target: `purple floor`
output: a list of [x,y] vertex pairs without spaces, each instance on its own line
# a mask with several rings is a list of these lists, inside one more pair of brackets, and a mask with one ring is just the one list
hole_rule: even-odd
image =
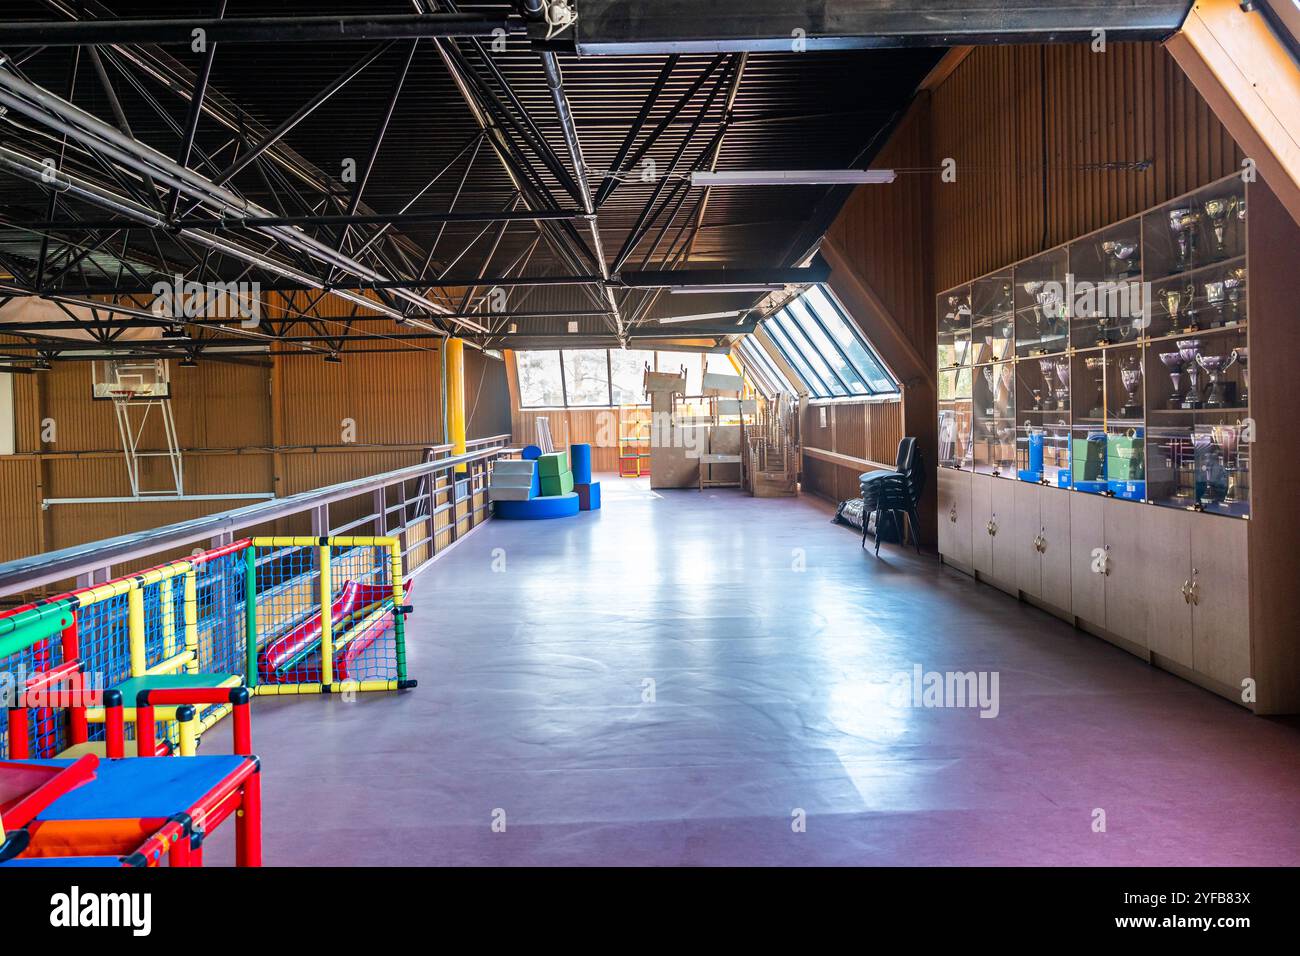
[[[656,864],[1046,864],[1300,864],[1300,722],[1262,719],[1002,594],[888,544],[877,561],[816,499],[756,500],[730,490],[651,493],[644,482],[605,478],[603,511],[550,522],[490,522],[417,578],[409,637],[414,692],[339,700],[256,701],[253,740],[264,761],[266,862],[271,865]],[[998,716],[981,720],[976,709],[906,707],[891,680],[919,665],[925,671],[988,671],[999,675]],[[224,857],[226,835],[213,841],[212,863]],[[807,832],[794,832],[801,809]]]

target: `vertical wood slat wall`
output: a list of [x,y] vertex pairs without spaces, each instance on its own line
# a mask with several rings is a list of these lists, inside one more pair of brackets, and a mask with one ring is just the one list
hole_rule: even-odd
[[803,490],[835,502],[860,495],[859,475],[880,466],[892,466],[903,430],[902,402],[838,403],[826,405],[826,426],[821,425],[820,406],[808,405],[801,411],[800,436],[805,448],[818,449],[863,460],[863,464],[850,466],[821,460],[810,454],[803,455]]
[[513,422],[512,434],[514,442],[522,446],[536,443],[536,419],[546,417],[556,447],[560,448],[567,443],[588,443],[592,445],[592,472],[613,473],[618,471],[617,424],[618,410],[604,408],[582,409],[520,409],[515,407],[512,414]]
[[[888,310],[894,323],[923,356],[934,355],[936,293],[1145,209],[1239,169],[1244,155],[1172,58],[1156,43],[1110,43],[1102,53],[1085,44],[976,47],[936,88],[921,92],[872,166],[898,170],[896,183],[858,187],[827,233]],[[814,489],[840,497],[856,494],[856,484],[823,463],[809,466]],[[956,181],[940,181],[943,159],[956,160]],[[936,448],[921,449],[933,469]],[[867,439],[875,447],[888,443],[884,435]]]

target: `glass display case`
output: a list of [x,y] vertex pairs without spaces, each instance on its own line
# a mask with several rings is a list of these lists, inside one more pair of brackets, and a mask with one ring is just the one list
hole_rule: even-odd
[[972,436],[971,367],[966,367],[940,371],[938,378],[938,402],[939,412],[938,459],[940,467],[969,469],[972,465]]
[[1015,363],[1007,361],[975,366],[972,378],[973,411],[972,416],[973,468],[978,473],[1014,476],[1016,433],[1015,402]]
[[1152,283],[1174,276],[1191,277],[1206,269],[1231,263],[1245,256],[1246,214],[1245,186],[1240,177],[1230,177],[1151,210],[1142,216],[1142,235],[1144,278]]
[[1070,344],[1066,305],[1066,291],[1069,271],[1068,250],[1059,248],[1034,257],[1016,266],[1013,271],[1014,282],[1013,291],[1015,310],[1015,356],[1021,358],[1064,352]]
[[1248,513],[1249,479],[1249,447],[1254,435],[1250,425],[1246,334],[1244,328],[1232,327],[1154,341],[1147,354],[1148,395],[1146,415],[1150,428],[1150,446],[1148,451],[1149,499],[1157,504],[1240,516]]
[[969,287],[963,287],[940,297],[937,315],[938,345],[938,368],[942,370],[968,366],[972,360],[971,343],[971,316]]
[[1141,270],[1140,220],[1135,218],[1112,226],[1069,244],[1070,285],[1067,295],[1070,309],[1071,341],[1076,348],[1128,343],[1140,338],[1148,320]]
[[1007,271],[976,280],[970,287],[970,299],[974,364],[1004,361],[1012,357],[1014,338],[1014,325],[1012,271]]
[[941,294],[937,297],[941,435],[940,464],[995,476],[1224,515],[1248,517],[1253,424],[1249,411],[1248,321],[1249,291],[1246,252],[1246,188],[1238,176],[1228,178]]

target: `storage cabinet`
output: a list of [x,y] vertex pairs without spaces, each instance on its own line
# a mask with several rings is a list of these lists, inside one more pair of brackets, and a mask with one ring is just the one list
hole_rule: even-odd
[[992,580],[994,573],[994,555],[993,546],[995,525],[991,494],[992,479],[984,476],[974,475],[971,482],[972,492],[972,565],[975,572],[981,579]]
[[[1264,182],[1227,178],[945,292],[936,300],[941,442],[939,481],[941,554],[990,584],[1037,602],[1131,651],[1264,713],[1300,712],[1300,605],[1291,594],[1300,576],[1300,511],[1294,495],[1300,444],[1284,432],[1294,414],[1295,308],[1300,299],[1300,228]],[[1241,687],[1247,678],[1259,697],[1242,700]]]
[[991,520],[992,571],[989,579],[990,583],[1012,594],[1016,594],[1017,538],[1015,516],[1015,483],[999,479],[976,476],[974,480],[986,482],[989,488]]
[[1021,593],[1060,611],[1068,611],[1070,607],[1071,577],[1070,497],[1066,491],[1023,482],[1010,483],[1014,489],[1015,522],[1014,535],[1016,586]]
[[1189,603],[1191,607],[1193,647],[1192,658],[1194,670],[1239,693],[1244,679],[1252,676],[1251,669],[1247,559],[1248,536],[1246,523],[1219,522],[1205,515],[1193,515],[1191,542],[1191,572],[1189,576]]
[[1043,487],[1040,492],[1039,504],[1041,580],[1040,596],[1043,602],[1057,609],[1068,611],[1071,606],[1072,571],[1071,564],[1071,536],[1070,493],[1059,489]]
[[1070,517],[1070,609],[1078,621],[1087,629],[1104,629],[1106,620],[1105,588],[1107,561],[1103,511],[1108,499],[1087,495],[1069,495]]
[[964,568],[971,568],[971,476],[969,472],[947,469],[940,469],[937,482],[938,532],[940,553],[948,560]]
[[1142,649],[1147,649],[1147,576],[1149,569],[1143,546],[1141,518],[1145,510],[1143,505],[1108,498],[1103,509],[1104,546],[1105,551],[1106,631]]
[[1189,579],[1191,575],[1192,555],[1191,514],[1150,507],[1141,511],[1146,591],[1145,597],[1148,605],[1148,647],[1151,652],[1187,668],[1194,668],[1191,609],[1189,598]]

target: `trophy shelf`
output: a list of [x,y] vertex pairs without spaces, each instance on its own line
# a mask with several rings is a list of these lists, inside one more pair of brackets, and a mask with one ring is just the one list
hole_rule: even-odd
[[1300,317],[1300,229],[1265,184],[1231,176],[946,291],[936,297],[939,434],[938,474],[939,548],[943,561],[1259,713],[1300,712],[1300,603],[1285,599],[1300,578],[1300,512],[1293,490],[1300,467],[1300,445],[1282,430],[1294,416],[1295,323]]

